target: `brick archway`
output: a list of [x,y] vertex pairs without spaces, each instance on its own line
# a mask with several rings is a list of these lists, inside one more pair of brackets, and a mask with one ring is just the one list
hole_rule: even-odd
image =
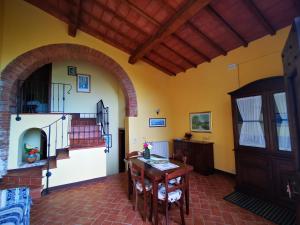
[[6,173],[6,167],[7,163],[10,126],[10,107],[15,104],[17,83],[19,79],[24,80],[33,72],[40,67],[46,64],[62,60],[81,60],[90,62],[103,68],[112,73],[119,83],[125,96],[126,108],[126,116],[133,117],[137,116],[137,101],[135,89],[129,77],[119,64],[111,58],[96,50],[85,46],[74,44],[51,44],[31,50],[19,56],[7,65],[1,73],[0,84],[0,177]]

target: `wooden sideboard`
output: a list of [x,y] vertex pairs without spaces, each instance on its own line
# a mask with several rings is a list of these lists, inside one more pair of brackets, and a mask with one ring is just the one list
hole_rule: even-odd
[[174,153],[175,159],[177,159],[181,160],[183,156],[187,156],[187,164],[189,164],[193,166],[195,171],[201,174],[206,175],[212,174],[214,171],[214,167],[213,146],[213,142],[193,141],[181,140],[175,139],[174,142]]

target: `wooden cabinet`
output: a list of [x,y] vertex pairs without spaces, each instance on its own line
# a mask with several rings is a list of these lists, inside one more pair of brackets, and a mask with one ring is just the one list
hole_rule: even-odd
[[296,169],[296,152],[291,143],[288,119],[291,119],[288,115],[286,103],[286,96],[284,86],[284,76],[279,76],[262,79],[253,82],[235,91],[230,93],[232,100],[232,107],[233,119],[236,172],[237,189],[259,197],[266,198],[285,206],[294,207],[294,201],[290,200],[286,191],[287,179],[287,175]]
[[193,141],[179,140],[175,139],[174,142],[174,151],[175,159],[181,160],[183,156],[187,156],[187,164],[189,164],[193,166],[195,171],[199,173],[204,175],[208,175],[214,172],[214,168],[213,147],[213,143],[209,142]]
[[289,182],[292,186],[291,190],[292,192],[293,199],[295,199],[297,206],[296,212],[297,216],[296,224],[300,224],[300,159],[300,17],[294,19],[295,20],[290,32],[287,40],[284,47],[282,55],[283,67],[284,65],[285,82],[287,94],[287,103],[289,115],[292,146],[294,150],[295,154],[296,171],[289,178]]

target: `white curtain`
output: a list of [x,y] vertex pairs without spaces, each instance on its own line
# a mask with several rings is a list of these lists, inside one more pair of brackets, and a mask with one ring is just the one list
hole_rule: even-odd
[[260,119],[262,107],[262,100],[261,96],[251,96],[253,97],[249,97],[241,98],[237,99],[237,103],[240,114],[242,118],[242,124],[240,133],[239,144],[241,145],[248,146],[265,148],[266,146],[264,134],[263,130],[260,123],[261,117]]
[[274,94],[274,97],[276,105],[278,110],[279,115],[279,119],[277,116],[276,121],[277,128],[278,144],[279,150],[287,151],[291,151],[290,135],[288,121],[288,117],[286,101],[286,96],[284,92],[280,93],[278,93]]

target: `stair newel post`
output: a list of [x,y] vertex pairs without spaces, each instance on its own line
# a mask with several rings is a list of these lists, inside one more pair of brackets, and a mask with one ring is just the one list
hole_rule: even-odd
[[15,119],[17,120],[15,121],[20,121],[21,119],[20,115],[19,115],[21,111],[21,87],[20,83],[21,83],[19,79],[17,82],[17,98],[16,111],[17,115]]
[[49,177],[51,176],[50,167],[50,155],[51,139],[51,125],[48,126],[48,132],[49,130],[48,135],[49,135],[48,140],[47,147],[48,145],[47,154],[47,165],[46,180],[46,188],[44,193],[45,195],[49,194]]
[[62,125],[60,126],[62,127],[61,134],[61,148],[65,147],[64,146],[64,134],[63,136],[64,132],[64,125],[65,115],[63,114],[61,122]]
[[62,104],[63,110],[63,115],[65,111],[65,84],[63,84],[63,106]]

